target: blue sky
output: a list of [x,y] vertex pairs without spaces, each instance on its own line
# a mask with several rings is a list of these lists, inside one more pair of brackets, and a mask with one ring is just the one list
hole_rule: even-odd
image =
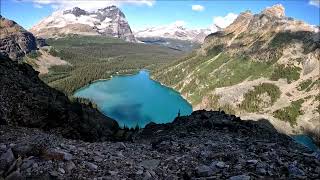
[[[205,28],[213,24],[213,19],[220,16],[222,18],[229,13],[238,14],[246,10],[250,10],[254,13],[258,13],[266,7],[269,6],[280,3],[285,7],[287,16],[308,22],[309,24],[318,25],[320,24],[319,5],[319,0],[288,0],[284,1],[262,0],[208,0],[204,1],[198,0],[189,0],[185,1],[179,0],[142,0],[138,1],[126,0],[115,0],[117,1],[112,1],[112,4],[116,3],[123,11],[127,18],[132,29],[136,30],[151,26],[156,26],[170,24],[176,21],[181,21],[185,22],[185,26],[191,28]],[[75,6],[79,6],[90,10],[100,8],[109,5],[111,2],[102,0],[92,2],[84,0],[71,1],[51,0],[1,0],[1,15],[7,18],[14,20],[25,28],[28,29],[45,17],[49,15],[58,8],[63,8]],[[191,7],[194,5],[198,5],[193,8]]]

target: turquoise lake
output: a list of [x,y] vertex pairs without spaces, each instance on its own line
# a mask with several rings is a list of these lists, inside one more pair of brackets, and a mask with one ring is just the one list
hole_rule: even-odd
[[312,138],[309,137],[309,136],[301,134],[302,135],[296,135],[292,136],[293,139],[299,143],[303,145],[311,150],[315,151],[320,150],[313,141]]
[[162,123],[172,122],[175,117],[177,117],[179,110],[181,115],[189,115],[192,111],[192,106],[177,92],[172,89],[162,85],[154,80],[150,79],[148,71],[142,69],[138,74],[125,76],[116,76],[108,80],[103,80],[95,82],[77,91],[73,96],[86,98],[91,100],[96,103],[100,111],[106,115],[116,120],[120,126],[134,127],[138,125],[142,127],[151,122]]

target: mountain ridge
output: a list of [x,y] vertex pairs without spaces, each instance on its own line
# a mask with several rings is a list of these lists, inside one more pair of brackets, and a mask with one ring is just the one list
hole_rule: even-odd
[[275,5],[264,10],[258,14],[253,14],[248,11],[241,13],[234,22],[223,30],[208,35],[200,48],[190,55],[154,72],[153,78],[179,91],[188,101],[192,103],[195,109],[213,109],[222,108],[243,118],[253,119],[264,118],[268,119],[281,131],[288,133],[302,133],[309,128],[317,134],[320,128],[318,108],[319,104],[317,87],[319,83],[319,56],[320,52],[319,29],[313,26],[286,16],[282,5]]

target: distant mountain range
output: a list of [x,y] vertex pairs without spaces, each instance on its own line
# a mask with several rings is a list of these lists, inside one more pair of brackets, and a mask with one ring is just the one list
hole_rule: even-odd
[[152,27],[141,30],[135,32],[135,36],[139,38],[147,38],[145,37],[151,38],[149,37],[156,38],[160,38],[175,39],[189,41],[193,42],[202,43],[206,36],[213,32],[209,28],[205,29],[189,29],[185,27],[181,24],[177,22],[178,23],[173,23],[169,25],[164,26]]
[[178,50],[180,51],[189,52],[195,49],[200,47],[200,43],[186,40],[175,39],[171,38],[155,37],[138,37],[137,40],[146,44],[160,45],[163,46],[168,47],[172,49]]
[[99,9],[95,11],[89,12],[79,8],[75,6],[73,9],[61,11],[61,10],[55,12],[51,15],[41,21],[30,29],[33,34],[39,37],[49,38],[62,36],[68,34],[92,35],[96,35],[109,36],[119,38],[131,42],[137,42],[128,23],[123,12],[115,6],[110,6],[105,8]]
[[255,119],[267,118],[279,129],[289,133],[305,132],[309,130],[316,131],[320,128],[319,115],[319,59],[320,53],[319,28],[301,21],[285,16],[285,8],[281,5],[276,5],[267,8],[258,14],[253,14],[249,11],[241,13],[234,22],[223,30],[208,35],[200,48],[188,56],[154,72],[153,77],[160,82],[177,90],[193,105],[194,109],[223,109],[228,112],[237,114],[244,118]]
[[142,42],[149,44],[155,44],[165,46],[183,51],[190,51],[198,47],[204,40],[206,36],[222,29],[215,25],[211,28],[201,29],[189,29],[184,27],[181,23],[177,22],[167,25],[155,27],[152,27],[137,31],[134,34],[137,39]]
[[[48,17],[45,18],[35,25],[30,30],[35,36],[45,38],[60,37],[68,34],[91,35],[96,35],[109,36],[123,39],[130,42],[143,42],[150,44],[158,44],[181,50],[188,50],[198,46],[198,44],[202,43],[206,36],[221,29],[218,27],[202,29],[189,29],[178,23],[174,23],[164,26],[152,27],[137,31],[133,33],[129,24],[123,12],[115,6],[110,6],[108,7],[89,12],[77,7],[67,10],[60,10],[53,13]],[[137,41],[136,36],[139,40]]]

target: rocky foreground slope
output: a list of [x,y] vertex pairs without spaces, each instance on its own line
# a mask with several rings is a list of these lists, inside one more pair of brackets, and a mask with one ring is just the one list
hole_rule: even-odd
[[126,19],[124,13],[120,9],[115,6],[110,6],[108,7],[102,8],[95,11],[89,12],[79,8],[75,6],[73,9],[61,11],[61,10],[54,12],[51,16],[47,17],[31,28],[30,30],[36,37],[50,38],[63,36],[67,34],[94,35],[110,36],[123,39],[130,42],[137,42]]
[[229,112],[240,116],[245,119],[256,119],[263,118],[267,119],[280,130],[287,133],[304,133],[308,130],[320,135],[319,106],[319,74],[320,40],[319,28],[298,20],[285,16],[285,8],[279,4],[267,8],[258,14],[253,14],[249,11],[241,13],[232,24],[223,30],[207,36],[201,48],[188,56],[154,72],[153,77],[160,82],[177,90],[193,105],[194,109],[216,109],[221,108]]
[[92,143],[67,139],[35,129],[17,128],[9,126],[0,126],[0,176],[10,179],[125,179],[226,179],[234,180],[265,179],[317,179],[320,174],[320,152],[312,152],[297,144],[290,137],[278,133],[267,120],[255,121],[242,121],[238,118],[216,111],[209,112],[205,111],[196,111],[189,116],[176,118],[172,123],[160,125],[150,124],[136,134],[132,142],[109,142],[111,141]]
[[33,35],[33,34],[27,31],[15,22],[11,20],[5,18],[0,15],[0,54],[7,56],[14,60],[18,60],[20,59],[25,55],[33,50],[37,50],[37,43],[36,39]]

